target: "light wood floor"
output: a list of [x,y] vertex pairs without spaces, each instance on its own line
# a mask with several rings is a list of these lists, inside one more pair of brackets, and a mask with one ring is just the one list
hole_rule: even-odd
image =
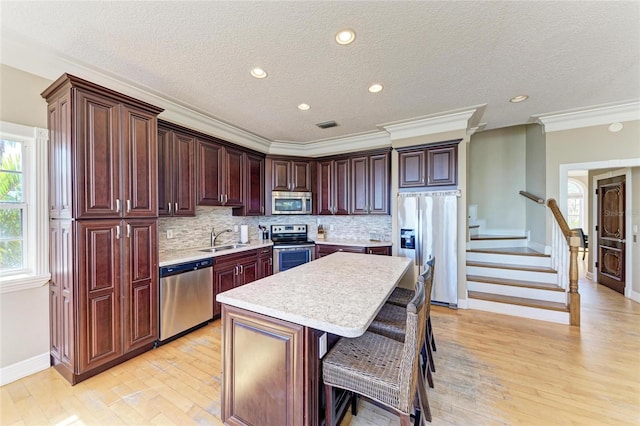
[[[563,424],[602,425],[640,424],[640,304],[628,300],[608,289],[583,279],[579,282],[582,299],[582,327],[578,328],[470,310],[454,310],[432,307],[432,319],[437,342],[435,388],[428,391],[434,425],[528,424],[533,425],[558,425]],[[53,368],[1,387],[1,425],[23,424],[28,425],[133,424],[220,425],[220,325],[218,320],[190,335],[142,355],[72,388]],[[398,425],[398,418],[363,401],[358,417],[347,415],[342,425]]]

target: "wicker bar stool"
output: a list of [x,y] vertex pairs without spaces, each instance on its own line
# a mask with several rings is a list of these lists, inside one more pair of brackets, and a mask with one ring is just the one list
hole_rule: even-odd
[[[405,335],[406,307],[401,307],[387,302],[380,311],[370,326],[368,331],[376,333],[403,342]],[[433,355],[428,341],[426,341],[421,349],[423,356],[423,372],[430,387],[434,387],[432,372],[435,372],[435,366],[433,360]],[[423,281],[431,289],[433,281],[433,269],[430,264],[436,264],[433,258],[425,266],[425,270],[418,279]],[[429,336],[428,329],[428,321],[426,321],[424,326],[427,340]],[[430,317],[430,300],[429,300],[426,317]]]
[[[413,297],[414,293],[414,290],[404,288],[396,287],[388,299],[386,303],[398,306],[405,307]],[[429,343],[433,352],[437,351],[430,315],[427,316],[427,340]],[[432,270],[432,274],[434,274],[435,262],[435,257],[427,261],[426,263]],[[435,372],[435,366],[432,362],[433,372]]]
[[420,424],[420,412],[431,422],[431,414],[419,371],[419,351],[424,339],[423,324],[426,314],[425,291],[423,284],[416,284],[415,296],[406,308],[406,333],[404,343],[374,333],[366,332],[358,338],[341,338],[323,360],[323,378],[326,398],[325,407],[325,425],[334,426],[335,420],[333,394],[333,388],[339,388],[366,397],[387,407],[400,415],[401,425],[406,426],[410,424],[410,417],[418,400],[418,410],[415,416],[415,426]]

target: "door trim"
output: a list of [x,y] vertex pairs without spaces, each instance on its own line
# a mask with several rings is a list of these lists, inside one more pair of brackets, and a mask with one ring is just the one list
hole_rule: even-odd
[[[640,157],[631,159],[595,161],[579,163],[560,164],[559,169],[559,188],[558,197],[560,206],[567,206],[567,196],[568,174],[569,170],[590,170],[621,167],[617,170],[593,177],[592,188],[597,188],[597,180],[605,178],[618,176],[622,174],[626,174],[626,189],[625,193],[626,201],[625,209],[630,213],[633,192],[631,174],[631,168],[636,167],[640,167]],[[638,250],[637,244],[628,244],[625,259],[626,276],[625,279],[625,292],[624,297],[629,298],[640,303],[640,292],[632,291],[632,285],[633,269],[632,258],[633,250]],[[591,218],[597,218],[597,201],[594,197],[595,194],[589,194],[589,199],[592,207]],[[632,241],[632,231],[631,214],[628,214],[626,219],[627,241]],[[596,220],[592,220],[592,226],[589,231],[591,235],[595,235]],[[595,269],[595,260],[594,256],[589,256],[593,272]],[[597,273],[593,273],[592,281],[597,282]],[[593,252],[595,246],[589,250]],[[566,210],[562,213],[566,215]]]

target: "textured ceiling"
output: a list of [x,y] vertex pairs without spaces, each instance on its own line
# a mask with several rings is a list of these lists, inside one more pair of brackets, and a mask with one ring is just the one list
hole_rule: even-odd
[[[379,125],[487,103],[482,120],[487,129],[527,123],[534,115],[640,99],[640,2],[387,2],[10,2],[0,2],[2,38],[17,38],[154,91],[207,115],[273,141],[308,142],[376,131]],[[333,42],[336,31],[346,27],[355,29],[358,39],[348,47]],[[257,65],[268,71],[270,77],[259,81],[248,74]],[[373,96],[366,89],[373,82],[383,83],[384,91]],[[322,131],[314,123],[335,120],[340,126]],[[519,104],[510,104],[508,98],[527,93],[531,99]],[[310,111],[298,111],[297,104],[304,102],[311,105]],[[17,59],[3,56],[1,62],[11,65]],[[59,76],[39,73],[52,80]]]

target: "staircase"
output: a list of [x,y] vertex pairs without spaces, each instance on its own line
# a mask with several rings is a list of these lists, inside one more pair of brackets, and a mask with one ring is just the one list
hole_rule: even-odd
[[472,235],[470,241],[470,247],[467,251],[467,260],[466,265],[469,308],[565,324],[569,324],[570,320],[566,290],[558,286],[558,272],[552,268],[551,256],[527,248],[527,238],[523,236],[504,236]]

